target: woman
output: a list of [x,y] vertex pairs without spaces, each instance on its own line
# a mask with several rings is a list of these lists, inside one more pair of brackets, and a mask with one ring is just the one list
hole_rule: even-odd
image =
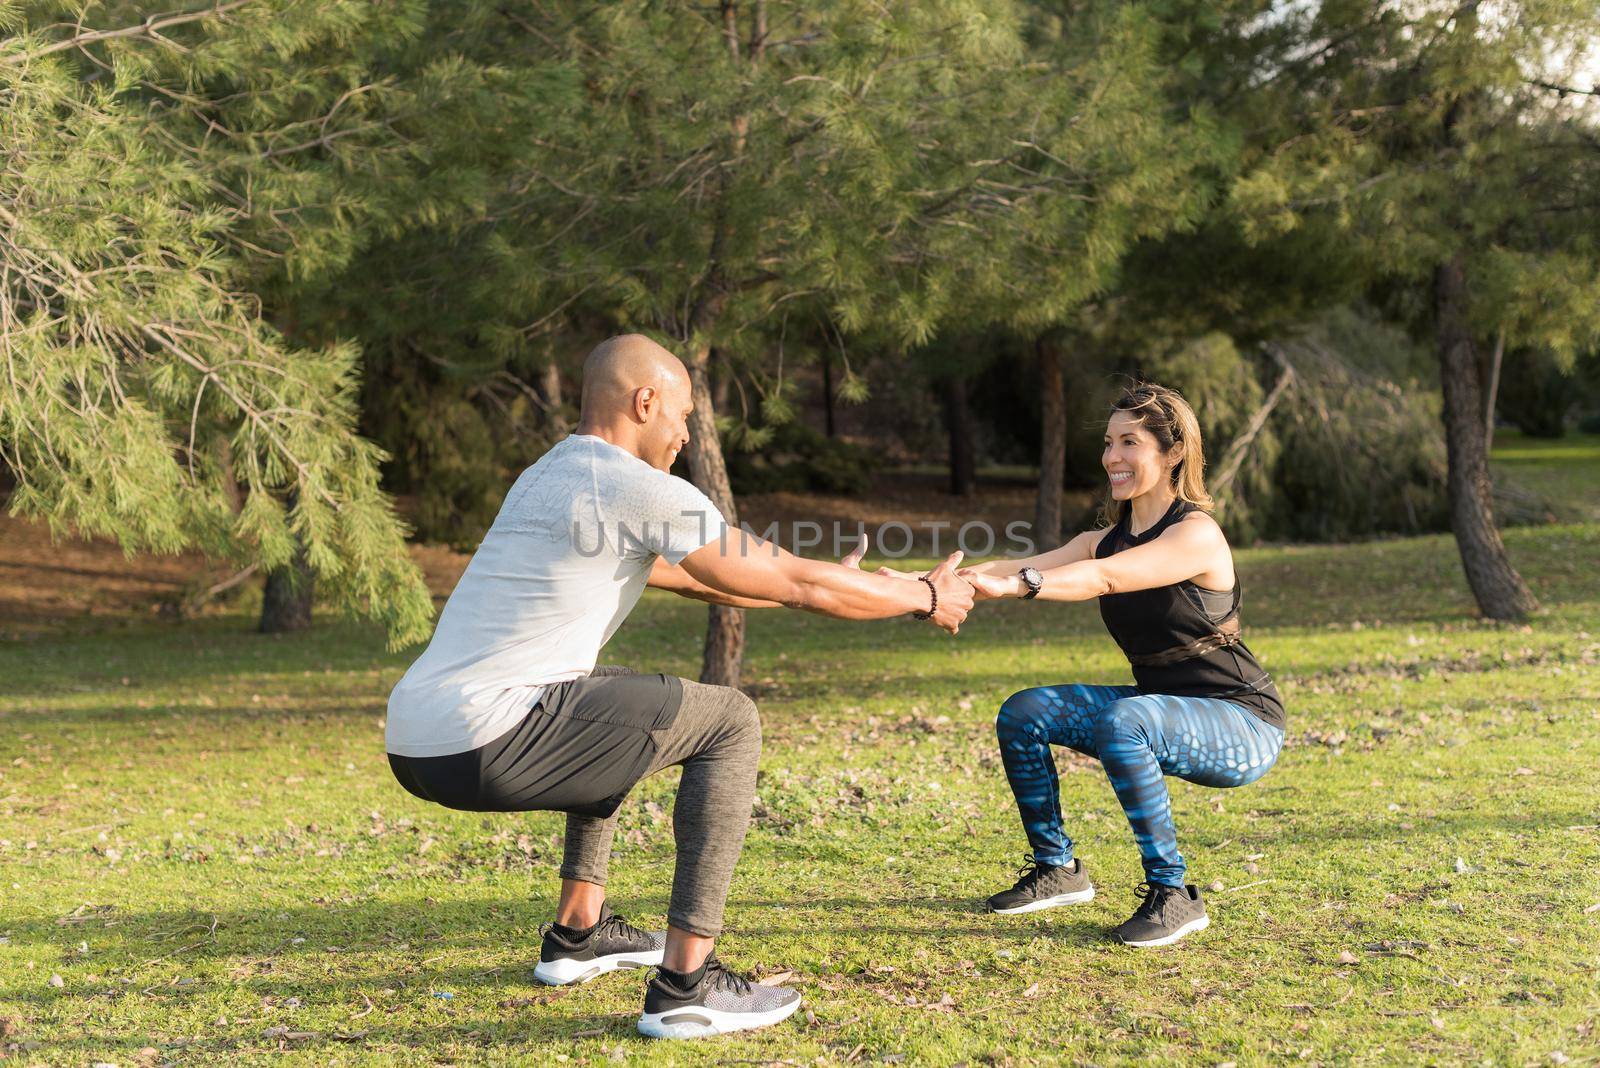
[[1102,619],[1132,665],[1136,686],[1065,684],[1031,688],[1012,695],[1000,708],[996,726],[1004,764],[1032,850],[1016,884],[987,902],[994,912],[1013,915],[1091,899],[1095,892],[1063,826],[1057,774],[1050,747],[1058,744],[1099,759],[1133,830],[1145,872],[1142,903],[1114,934],[1129,946],[1167,945],[1209,924],[1199,891],[1185,882],[1185,863],[1178,849],[1164,774],[1211,787],[1239,787],[1262,777],[1278,757],[1284,735],[1285,712],[1272,681],[1239,638],[1240,590],[1226,538],[1207,510],[1213,506],[1204,486],[1201,438],[1194,412],[1174,390],[1143,383],[1125,391],[1112,407],[1101,461],[1109,477],[1108,526],[1085,532],[1059,548],[1025,560],[992,561],[963,570],[980,599],[1010,597],[1048,601],[1098,600]]

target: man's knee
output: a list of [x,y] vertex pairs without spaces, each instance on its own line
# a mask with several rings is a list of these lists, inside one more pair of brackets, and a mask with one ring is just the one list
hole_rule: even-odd
[[760,753],[762,730],[758,707],[753,699],[737,688],[722,686],[710,686],[718,710],[717,718],[722,728],[720,734],[726,744],[748,746]]
[[730,717],[731,722],[740,735],[751,740],[755,747],[759,750],[762,740],[762,726],[758,708],[754,700],[748,695],[734,688],[729,699],[733,707]]

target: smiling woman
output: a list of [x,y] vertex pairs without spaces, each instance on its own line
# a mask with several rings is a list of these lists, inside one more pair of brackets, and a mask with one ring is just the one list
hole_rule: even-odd
[[1098,599],[1102,620],[1132,666],[1135,686],[1049,685],[1020,690],[1002,703],[996,724],[1004,765],[1032,851],[1015,886],[988,899],[993,912],[1012,915],[1090,900],[1095,892],[1063,826],[1053,744],[1100,759],[1133,830],[1146,874],[1141,905],[1115,936],[1133,947],[1167,945],[1210,924],[1198,888],[1186,883],[1164,775],[1212,787],[1237,787],[1257,780],[1275,764],[1284,737],[1284,710],[1274,685],[1242,640],[1238,617],[1241,593],[1227,540],[1208,510],[1213,504],[1204,484],[1204,457],[1199,425],[1190,406],[1173,389],[1142,383],[1122,393],[1108,418],[1102,462],[1109,481],[1103,525],[1048,553],[1020,561],[992,561],[963,571],[979,597],[1073,601]]

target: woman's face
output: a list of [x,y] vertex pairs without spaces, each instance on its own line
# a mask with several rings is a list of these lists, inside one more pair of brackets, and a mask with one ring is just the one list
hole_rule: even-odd
[[1110,417],[1106,432],[1102,463],[1108,475],[1112,498],[1121,501],[1130,500],[1170,483],[1170,471],[1176,465],[1176,457],[1163,453],[1157,440],[1134,413],[1117,411]]

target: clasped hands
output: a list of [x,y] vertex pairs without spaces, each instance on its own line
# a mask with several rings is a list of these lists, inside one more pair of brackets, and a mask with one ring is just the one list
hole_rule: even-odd
[[[1014,576],[998,576],[959,566],[964,554],[957,550],[929,572],[904,572],[880,565],[873,574],[916,582],[927,581],[936,593],[937,604],[930,618],[933,623],[955,636],[976,601],[1018,596],[1014,587],[1019,580]],[[839,562],[845,566],[858,569],[868,547],[868,538],[863,534],[860,544]]]

